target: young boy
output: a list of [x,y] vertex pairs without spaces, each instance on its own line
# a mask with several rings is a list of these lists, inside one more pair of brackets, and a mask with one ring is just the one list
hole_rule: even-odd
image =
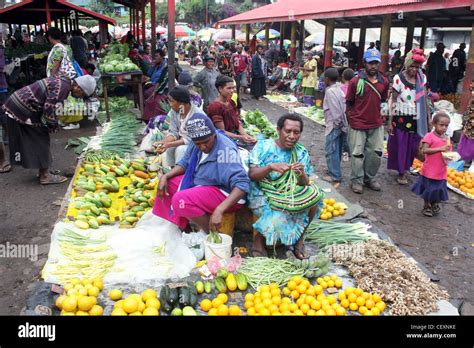
[[342,180],[341,163],[344,141],[344,137],[348,130],[346,116],[345,117],[346,105],[345,96],[338,82],[339,74],[336,68],[328,68],[324,73],[324,80],[326,86],[323,107],[325,115],[325,122],[326,128],[325,132],[326,140],[325,146],[326,154],[326,158],[328,169],[328,173],[321,178],[326,181],[333,182],[336,189]]

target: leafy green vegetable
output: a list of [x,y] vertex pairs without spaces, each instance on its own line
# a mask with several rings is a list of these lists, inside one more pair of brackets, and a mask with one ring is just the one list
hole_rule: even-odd
[[247,111],[244,119],[247,124],[256,126],[260,131],[266,138],[277,138],[277,133],[275,128],[273,125],[268,119],[265,114],[258,109],[252,111]]

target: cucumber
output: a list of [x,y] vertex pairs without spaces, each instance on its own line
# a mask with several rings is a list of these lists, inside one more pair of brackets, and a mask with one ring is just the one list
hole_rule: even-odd
[[208,294],[212,292],[212,283],[210,282],[206,282],[204,285],[204,289],[207,294],[208,292]]
[[169,302],[169,288],[165,285],[161,288],[160,292],[159,299],[162,305]]
[[164,312],[168,314],[173,310],[173,306],[170,303],[166,302],[162,304],[161,308]]
[[215,286],[217,290],[221,293],[225,293],[227,290],[227,286],[225,281],[224,278],[220,277],[217,277],[215,281]]
[[202,294],[204,291],[204,283],[201,281],[197,281],[199,282],[196,282],[195,286],[196,290],[199,294]]
[[189,288],[190,298],[190,305],[191,307],[195,307],[197,305],[198,301],[198,295],[197,290],[196,288],[192,286],[192,284],[187,288]]
[[190,305],[190,290],[187,288],[189,287],[183,287],[179,288],[179,306],[182,308]]

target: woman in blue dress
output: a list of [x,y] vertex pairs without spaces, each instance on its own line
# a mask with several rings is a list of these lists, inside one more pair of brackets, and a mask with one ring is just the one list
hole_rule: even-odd
[[[249,159],[251,185],[248,197],[249,206],[258,219],[253,226],[258,233],[254,236],[253,247],[253,256],[265,256],[265,245],[270,246],[280,242],[290,248],[298,259],[303,259],[308,257],[305,253],[303,243],[304,239],[303,235],[306,228],[321,208],[324,193],[310,182],[309,176],[313,173],[308,152],[302,145],[298,143],[303,129],[303,122],[300,116],[293,114],[286,114],[279,118],[277,125],[278,139],[270,139],[258,141],[251,153]],[[290,171],[295,172],[293,187],[299,186],[301,194],[299,203],[302,209],[298,210],[289,204],[287,209],[278,199],[285,194],[276,194],[277,199],[273,200],[267,188],[279,178],[286,175],[294,175]]]

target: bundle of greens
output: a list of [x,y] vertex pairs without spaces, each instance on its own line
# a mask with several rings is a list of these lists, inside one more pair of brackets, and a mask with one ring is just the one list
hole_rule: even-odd
[[135,71],[139,71],[140,68],[128,58],[129,48],[127,44],[122,45],[117,43],[110,45],[107,50],[106,54],[100,63],[99,68],[100,71],[106,73],[129,72]]
[[[129,100],[125,97],[109,97],[108,102],[109,100],[109,109],[111,113],[117,112],[121,112],[126,111],[132,107],[133,107],[133,101]],[[101,106],[101,110],[105,110],[105,106]]]
[[122,156],[127,153],[132,153],[137,143],[136,138],[141,125],[139,121],[137,121],[133,113],[118,113],[113,116],[111,121],[107,126],[106,130],[102,136],[101,135],[100,149],[114,152]]
[[257,127],[263,135],[267,138],[276,138],[277,134],[274,126],[268,119],[265,114],[258,109],[252,111],[247,111],[245,115],[245,122],[249,125],[253,125]]

